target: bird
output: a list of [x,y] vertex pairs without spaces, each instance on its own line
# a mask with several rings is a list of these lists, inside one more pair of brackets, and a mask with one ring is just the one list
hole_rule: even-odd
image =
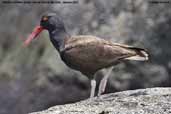
[[149,59],[149,55],[146,49],[136,47],[127,45],[125,44],[115,43],[96,36],[90,35],[72,35],[66,31],[66,29],[63,21],[60,16],[55,13],[49,12],[51,13],[46,13],[41,16],[40,24],[35,27],[32,32],[24,42],[24,46],[28,46],[32,40],[37,38],[37,37],[43,30],[47,30],[49,33],[49,37],[51,42],[56,49],[59,53],[61,60],[70,68],[79,71],[84,75],[90,79],[91,85],[90,98],[94,97],[95,95],[96,83],[95,76],[97,72],[103,69],[107,68],[109,69],[107,73],[102,79],[99,86],[98,91],[98,95],[96,96],[100,96],[105,90],[107,81],[110,74],[111,73],[114,66],[119,63],[130,60],[141,61],[146,61]]

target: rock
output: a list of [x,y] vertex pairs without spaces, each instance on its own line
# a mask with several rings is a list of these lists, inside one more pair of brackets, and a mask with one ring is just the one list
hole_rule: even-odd
[[83,101],[71,104],[61,105],[52,107],[44,111],[31,113],[32,114],[171,114],[171,88],[148,88],[146,89],[130,90],[116,93],[106,94],[99,97],[97,97]]

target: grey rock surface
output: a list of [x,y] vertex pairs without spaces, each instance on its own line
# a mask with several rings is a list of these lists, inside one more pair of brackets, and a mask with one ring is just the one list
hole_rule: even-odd
[[97,97],[83,101],[72,104],[62,105],[52,107],[44,111],[31,113],[32,114],[171,114],[171,88],[148,88],[146,89],[132,90],[115,93],[108,94]]

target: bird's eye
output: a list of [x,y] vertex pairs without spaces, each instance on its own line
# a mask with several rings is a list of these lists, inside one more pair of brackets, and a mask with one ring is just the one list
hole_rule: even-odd
[[49,20],[48,19],[47,15],[46,17],[45,15],[42,20],[45,21]]

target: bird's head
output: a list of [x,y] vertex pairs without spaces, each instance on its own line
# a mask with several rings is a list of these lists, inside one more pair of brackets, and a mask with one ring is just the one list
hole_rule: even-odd
[[40,25],[36,26],[33,31],[29,36],[24,43],[25,46],[29,45],[31,41],[37,37],[43,30],[48,30],[49,32],[53,32],[53,30],[60,31],[65,30],[63,21],[58,17],[56,13],[46,13],[48,14],[44,14],[41,18]]

